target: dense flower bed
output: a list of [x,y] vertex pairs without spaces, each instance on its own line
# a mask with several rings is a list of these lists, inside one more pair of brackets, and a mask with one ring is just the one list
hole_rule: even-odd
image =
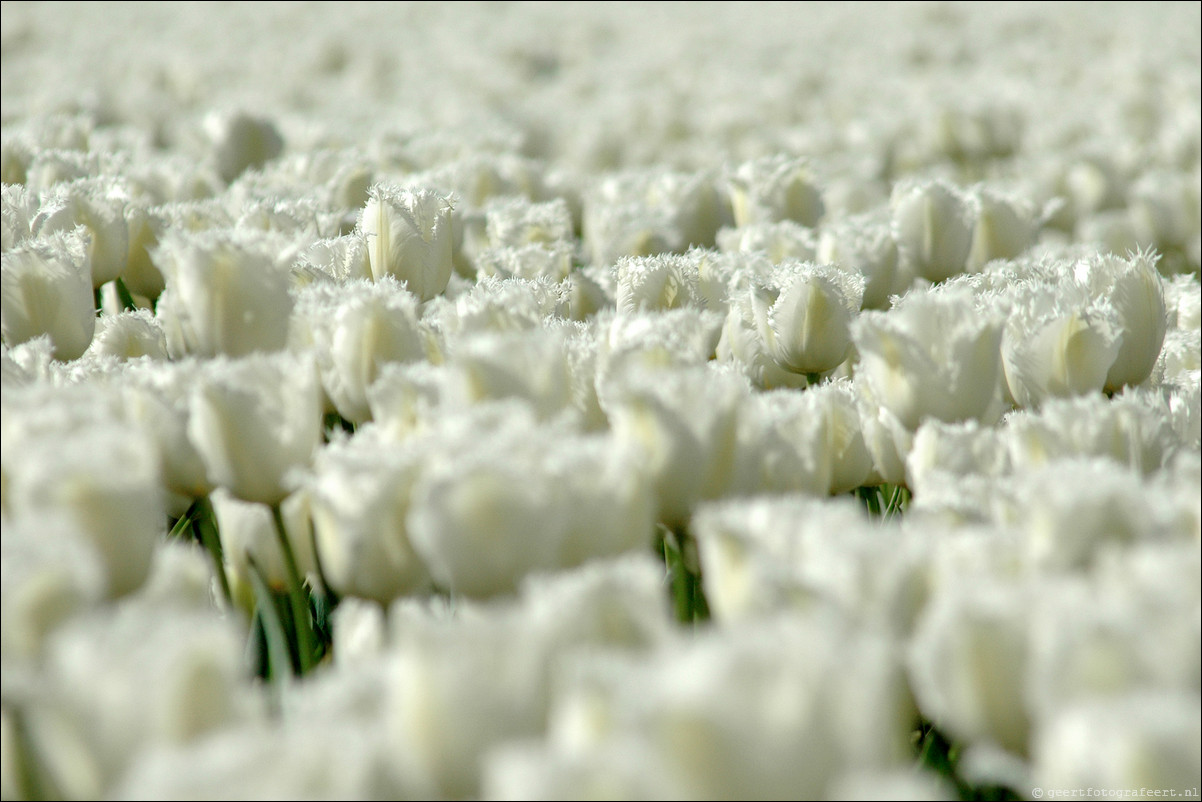
[[2,338],[3,798],[1026,798],[1074,789],[1198,795],[1202,748],[1202,487],[1199,4],[1032,5],[938,4],[12,4],[4,5]]

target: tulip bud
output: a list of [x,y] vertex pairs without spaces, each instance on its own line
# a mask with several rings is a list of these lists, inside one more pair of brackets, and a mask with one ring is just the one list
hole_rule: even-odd
[[810,228],[815,227],[825,210],[821,195],[804,160],[778,155],[744,163],[739,166],[729,180],[735,226],[741,227],[756,223],[790,220]]
[[319,385],[311,359],[286,355],[254,356],[232,361],[218,360],[206,366],[204,379],[198,383],[190,399],[189,437],[202,457],[211,483],[225,487],[242,500],[276,504],[288,494],[284,479],[291,470],[308,465],[321,440],[321,411]]
[[665,310],[689,306],[704,307],[705,302],[700,292],[699,275],[695,260],[687,255],[664,255],[620,258],[615,268],[617,289],[616,304],[620,313],[629,314],[638,311]]
[[845,270],[859,272],[865,279],[862,307],[866,309],[887,309],[890,295],[895,291],[894,287],[898,264],[898,250],[888,221],[865,216],[845,219],[823,228],[819,237],[815,259],[821,263],[838,265]]
[[291,336],[295,347],[312,346],[325,392],[343,418],[356,423],[371,419],[367,393],[385,364],[396,362],[409,362],[424,359],[424,338],[416,318],[416,299],[388,275],[378,282],[352,281],[337,285],[316,284],[300,292],[293,320]]
[[288,272],[276,265],[268,244],[231,230],[194,234],[172,231],[162,237],[152,256],[168,282],[156,312],[164,328],[173,358],[186,354],[209,357],[218,355],[241,356],[258,351],[277,351],[286,345],[288,320],[293,303],[289,290]]
[[379,183],[372,188],[369,199],[361,214],[360,227],[368,242],[368,255],[372,277],[377,280],[388,274],[404,282],[407,289],[425,302],[446,290],[453,269],[452,254],[452,200],[433,191],[424,189],[411,190]]
[[325,578],[338,593],[383,603],[427,587],[429,580],[428,568],[412,547],[406,517],[409,511],[412,488],[418,476],[419,463],[410,455],[401,452],[382,441],[368,438],[361,432],[353,440],[323,449],[306,484],[311,501],[315,542]]
[[80,180],[57,186],[43,203],[31,226],[34,233],[41,235],[57,232],[70,232],[80,225],[87,231],[92,283],[95,288],[117,278],[125,271],[129,255],[129,232],[125,216],[126,201],[121,197],[120,189],[113,189],[107,179],[94,178]]
[[1094,296],[1107,298],[1114,309],[1120,337],[1118,351],[1107,372],[1103,389],[1112,393],[1126,386],[1142,384],[1150,375],[1162,348],[1167,328],[1167,313],[1162,279],[1156,269],[1154,255],[1142,252],[1125,259],[1113,256],[1100,256],[1077,264],[1076,279],[1088,287]]
[[1089,303],[1078,297],[1075,305],[1069,292],[1060,293],[1050,287],[1030,291],[1028,297],[1011,312],[1002,346],[1002,359],[1006,381],[1012,398],[1021,406],[1037,406],[1047,398],[1075,396],[1102,390],[1107,375],[1119,351],[1120,335],[1113,309],[1103,302]]
[[751,298],[759,332],[769,351],[780,366],[793,372],[808,374],[824,373],[838,367],[847,356],[851,344],[850,323],[860,307],[864,283],[862,277],[832,267],[786,261],[766,283],[751,287]]
[[943,281],[964,271],[972,247],[973,227],[971,208],[959,191],[945,183],[934,181],[917,184],[901,185],[895,190],[892,200],[894,236],[904,263],[919,276],[933,282]]
[[52,342],[55,359],[72,360],[83,354],[92,340],[95,327],[91,274],[87,249],[89,239],[82,228],[69,233],[36,240],[3,254],[0,290],[0,325],[6,345],[15,345],[46,334]]
[[274,124],[270,121],[240,112],[213,112],[204,119],[204,129],[212,144],[217,170],[222,179],[228,184],[248,169],[258,168],[277,156],[283,149],[283,140]]
[[914,294],[888,312],[863,312],[852,324],[853,337],[860,354],[859,368],[875,399],[913,433],[926,416],[950,422],[974,419],[983,420],[991,411],[999,387],[1002,325],[998,315],[979,310],[972,296],[962,291]]
[[996,259],[1012,259],[1020,255],[1035,243],[1040,224],[1033,205],[1016,198],[1010,198],[979,186],[970,197],[975,210],[975,222],[971,249],[968,259],[968,267],[977,270],[989,261]]

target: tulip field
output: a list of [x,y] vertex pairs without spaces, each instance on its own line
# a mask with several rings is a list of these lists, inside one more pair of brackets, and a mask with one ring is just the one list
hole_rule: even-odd
[[1202,761],[1202,15],[1198,2],[1089,3],[126,3],[4,2],[2,39],[2,466],[2,757],[2,799],[1198,799]]

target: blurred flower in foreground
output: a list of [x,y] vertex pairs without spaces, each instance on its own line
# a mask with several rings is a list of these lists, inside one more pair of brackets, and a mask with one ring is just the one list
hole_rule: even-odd
[[307,466],[321,442],[322,421],[319,386],[311,358],[286,354],[250,356],[239,360],[215,360],[204,366],[204,377],[192,391],[188,436],[200,454],[212,484],[225,487],[241,499],[276,504],[287,495],[286,476],[293,469]]

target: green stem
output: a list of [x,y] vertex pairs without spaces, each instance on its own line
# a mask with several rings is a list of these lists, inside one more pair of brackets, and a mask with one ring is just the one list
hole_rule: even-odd
[[317,649],[306,593],[301,582],[299,570],[283,520],[279,505],[274,503],[271,508],[278,539],[285,564],[289,600],[297,634],[300,669],[301,674],[307,673],[315,664]]
[[[256,610],[256,617],[262,626],[267,653],[267,676],[272,682],[283,681],[291,673],[299,673],[299,667],[288,646],[288,639],[284,624],[276,605],[274,596],[253,555],[248,555],[250,579],[257,599]],[[255,637],[257,633],[252,629],[251,637]],[[286,667],[292,668],[290,673]]]
[[209,554],[225,600],[232,608],[233,599],[229,580],[224,566],[223,549],[211,504],[207,498],[200,498],[195,501],[186,516],[194,521],[195,532],[201,544]]
[[127,310],[136,310],[138,307],[131,293],[121,278],[116,278],[115,283],[116,291],[124,309]]

